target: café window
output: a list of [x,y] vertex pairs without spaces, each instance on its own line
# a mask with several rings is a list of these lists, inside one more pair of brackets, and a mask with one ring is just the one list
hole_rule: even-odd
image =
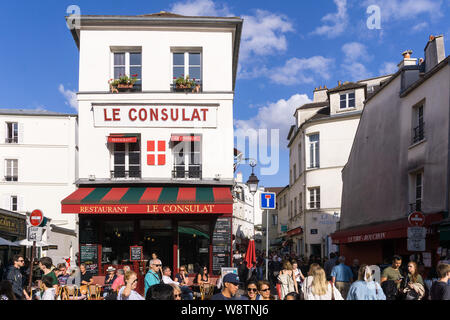
[[111,170],[111,178],[141,178],[141,152],[140,143],[138,139],[136,139],[136,142],[128,143],[111,143],[112,153],[112,162],[113,170]]
[[113,63],[114,61],[113,69],[113,73],[114,79],[119,79],[122,77],[126,76],[136,80],[131,91],[142,91],[142,54],[140,50],[135,51],[121,51],[113,52]]
[[132,241],[134,233],[134,221],[105,221],[104,226],[103,241],[102,245],[103,249],[102,258],[102,263],[116,265],[127,264],[131,262],[129,260],[130,256],[130,241]]
[[200,135],[189,134],[191,135],[172,135],[171,142],[172,152],[174,159],[174,166],[172,174],[172,177],[176,179],[202,179],[202,162],[201,139]]
[[6,159],[5,162],[5,181],[18,181],[18,160],[16,159]]
[[18,138],[19,134],[18,123],[16,122],[7,122],[6,125],[6,138],[5,142],[8,143],[18,143]]
[[196,266],[209,266],[209,255],[210,233],[210,222],[206,221],[179,221],[178,226],[179,260],[179,266],[185,265],[188,268],[189,272],[196,272]]

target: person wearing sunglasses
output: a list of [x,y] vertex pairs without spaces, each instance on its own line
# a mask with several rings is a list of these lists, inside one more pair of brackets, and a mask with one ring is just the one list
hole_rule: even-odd
[[258,294],[257,300],[277,300],[271,295],[270,284],[268,281],[263,281],[265,280],[261,281],[257,281],[259,282],[257,283],[259,295]]
[[24,259],[23,255],[17,254],[13,256],[13,263],[10,267],[6,274],[5,280],[8,280],[12,285],[13,291],[18,301],[19,300],[31,300],[31,298],[23,287],[24,280],[21,271],[20,273],[20,268],[24,266]]
[[149,270],[146,275],[144,280],[145,290],[145,297],[147,294],[147,292],[150,287],[154,285],[159,284],[161,283],[160,272],[162,264],[160,259],[153,259],[149,262],[150,266]]
[[246,292],[242,297],[242,299],[249,300],[257,300],[258,293],[257,284],[255,281],[251,281],[247,283],[246,288]]
[[134,290],[136,289],[138,280],[137,275],[134,271],[129,271],[125,273],[125,281],[126,285],[120,289],[118,294],[117,297],[118,300],[144,300],[144,298],[138,293]]

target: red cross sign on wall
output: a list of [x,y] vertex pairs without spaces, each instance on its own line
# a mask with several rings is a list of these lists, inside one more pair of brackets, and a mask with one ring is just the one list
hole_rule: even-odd
[[152,141],[147,141],[147,152],[149,153],[147,156],[147,165],[151,166],[155,166],[156,165],[161,166],[166,164],[166,145],[165,141],[160,141],[150,140]]

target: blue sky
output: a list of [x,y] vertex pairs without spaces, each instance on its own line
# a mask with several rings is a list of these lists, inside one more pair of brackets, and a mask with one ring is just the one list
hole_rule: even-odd
[[[338,80],[352,81],[394,72],[402,54],[407,49],[413,50],[412,57],[424,57],[423,50],[430,35],[444,34],[447,56],[450,52],[449,44],[450,32],[450,0],[384,0],[256,1],[252,0],[234,1],[193,0],[189,1],[158,1],[48,0],[44,1],[12,1],[4,2],[0,11],[0,38],[3,48],[0,52],[2,76],[0,80],[0,108],[16,108],[39,109],[70,113],[75,113],[74,93],[78,90],[78,51],[70,33],[66,26],[64,16],[69,5],[79,5],[82,14],[116,14],[133,15],[158,12],[162,10],[188,15],[239,16],[244,17],[244,24],[239,71],[236,87],[234,116],[236,129],[263,128],[280,129],[280,167],[276,175],[262,174],[258,168],[256,172],[263,186],[283,186],[288,183],[289,167],[286,134],[294,120],[292,116],[295,108],[311,99],[314,88],[324,84],[330,88],[336,86]],[[370,15],[365,10],[375,3],[381,10],[380,29],[368,29],[366,22]],[[249,166],[243,164],[238,169],[244,173],[244,181],[249,175]]]

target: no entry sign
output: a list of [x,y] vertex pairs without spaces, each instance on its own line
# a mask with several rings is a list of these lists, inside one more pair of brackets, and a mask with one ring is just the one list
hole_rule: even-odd
[[424,225],[425,221],[425,216],[420,212],[413,212],[408,216],[408,220],[411,226],[415,226],[420,227]]
[[37,210],[32,211],[32,212],[29,219],[31,225],[36,227],[40,225],[42,223],[43,219],[43,215],[42,211],[35,209]]

